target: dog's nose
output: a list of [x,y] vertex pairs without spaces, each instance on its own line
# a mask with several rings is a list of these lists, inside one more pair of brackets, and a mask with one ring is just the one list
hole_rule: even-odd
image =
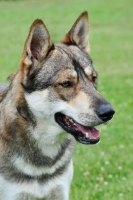
[[111,120],[115,112],[110,104],[102,104],[101,106],[100,104],[99,110],[98,108],[97,114],[99,117],[103,122],[107,122],[107,121]]

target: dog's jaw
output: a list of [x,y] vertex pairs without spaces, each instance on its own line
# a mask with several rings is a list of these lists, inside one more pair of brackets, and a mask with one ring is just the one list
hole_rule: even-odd
[[58,124],[66,131],[74,136],[77,141],[83,144],[94,144],[98,143],[100,139],[99,134],[100,136],[100,132],[96,129],[97,128],[84,126],[75,121],[71,118],[61,113],[56,113],[55,115],[55,119]]

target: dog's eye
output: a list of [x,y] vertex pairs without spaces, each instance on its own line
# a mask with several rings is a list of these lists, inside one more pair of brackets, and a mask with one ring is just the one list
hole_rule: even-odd
[[61,85],[61,86],[65,88],[72,87],[73,85],[73,83],[69,81],[65,81],[59,84]]

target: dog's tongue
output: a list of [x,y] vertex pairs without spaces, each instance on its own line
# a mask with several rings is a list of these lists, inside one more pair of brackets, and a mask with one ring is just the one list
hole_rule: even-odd
[[91,139],[95,139],[99,137],[100,133],[101,132],[96,129],[97,128],[91,127],[86,127],[81,125],[77,123],[76,122],[76,126],[78,129],[79,130],[87,137]]

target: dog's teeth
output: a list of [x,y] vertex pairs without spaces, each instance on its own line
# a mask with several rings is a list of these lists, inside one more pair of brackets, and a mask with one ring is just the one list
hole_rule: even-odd
[[69,121],[72,123],[73,123],[73,121],[70,117]]
[[89,134],[90,133],[86,132],[86,138],[89,138]]

